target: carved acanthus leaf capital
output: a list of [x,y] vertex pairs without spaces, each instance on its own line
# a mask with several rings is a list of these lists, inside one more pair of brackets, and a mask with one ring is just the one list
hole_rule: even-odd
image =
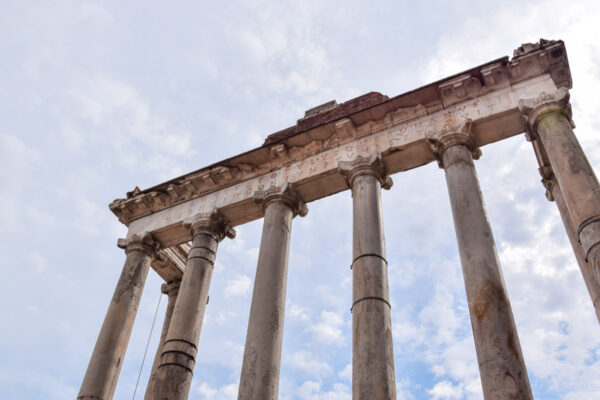
[[352,184],[355,178],[356,177],[362,174],[369,174],[375,176],[380,182],[382,188],[388,190],[392,187],[393,183],[392,179],[389,176],[381,154],[382,153],[376,152],[367,157],[359,156],[351,161],[341,161],[338,165],[338,172],[344,176],[349,187],[352,188]]
[[235,238],[236,234],[235,230],[231,225],[228,219],[220,212],[216,209],[207,213],[199,213],[184,221],[184,227],[191,229],[193,235],[201,231],[207,231],[213,234],[216,240],[220,241],[227,237],[231,239]]
[[133,235],[125,239],[122,238],[118,239],[117,244],[118,247],[124,249],[126,253],[134,250],[140,250],[146,252],[150,257],[155,258],[157,254],[160,249],[160,243],[154,239],[151,233],[147,232],[141,235]]
[[526,126],[528,130],[529,140],[534,140],[537,136],[537,126],[540,120],[545,116],[551,113],[558,113],[565,116],[568,119],[573,129],[575,126],[572,120],[572,112],[569,100],[570,96],[567,88],[562,87],[550,94],[543,92],[535,99],[523,99],[519,101],[519,109],[523,116]]
[[294,216],[298,215],[302,217],[306,216],[308,212],[308,209],[301,197],[294,189],[293,184],[287,183],[281,187],[273,186],[266,190],[262,190],[254,192],[254,199],[256,203],[262,203],[264,211],[268,206],[268,205],[274,202],[281,202],[287,205],[293,212]]
[[474,134],[472,131],[472,120],[467,118],[460,125],[447,125],[439,131],[427,137],[427,140],[434,155],[438,161],[438,165],[443,168],[442,158],[445,151],[447,148],[457,145],[464,145],[470,149],[473,159],[479,159],[481,155],[481,150],[477,147]]

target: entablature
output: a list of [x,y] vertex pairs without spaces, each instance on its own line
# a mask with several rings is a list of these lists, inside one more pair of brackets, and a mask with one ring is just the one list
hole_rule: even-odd
[[268,136],[261,147],[145,190],[136,189],[128,193],[127,198],[114,200],[110,207],[123,223],[129,226],[131,233],[151,232],[166,247],[189,241],[189,231],[182,227],[182,221],[190,215],[218,208],[235,226],[262,217],[262,209],[252,200],[253,192],[292,183],[305,203],[348,189],[344,179],[337,171],[338,162],[380,152],[389,173],[396,173],[426,164],[436,159],[427,144],[426,136],[449,125],[455,125],[465,118],[471,118],[477,147],[523,132],[525,128],[518,107],[518,101],[561,86],[572,87],[566,52],[563,41],[541,41],[536,44],[525,44],[515,51],[513,58],[501,58],[393,98],[373,92],[340,104],[333,101],[309,110],[294,126]]

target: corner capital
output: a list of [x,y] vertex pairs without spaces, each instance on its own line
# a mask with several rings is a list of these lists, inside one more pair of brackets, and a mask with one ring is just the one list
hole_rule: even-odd
[[217,209],[213,209],[211,212],[203,213],[199,213],[189,218],[184,221],[184,227],[191,229],[193,235],[199,232],[203,231],[211,233],[217,242],[221,241],[226,237],[233,239],[236,235],[236,231],[231,225],[228,219]]
[[427,137],[426,139],[434,155],[438,162],[439,167],[443,169],[443,163],[442,161],[443,153],[449,148],[456,145],[464,145],[471,151],[472,157],[476,160],[480,158],[481,152],[479,148],[477,147],[474,135],[472,131],[472,120],[467,118],[462,123],[455,125],[448,124],[441,130]]
[[172,281],[161,285],[161,291],[163,294],[167,294],[169,296],[177,294],[178,291],[181,283],[181,282],[180,278],[176,280]]
[[568,88],[562,87],[550,94],[543,92],[535,99],[521,99],[519,102],[519,110],[523,116],[528,132],[528,139],[533,141],[537,136],[537,126],[540,120],[546,116],[553,113],[557,113],[566,117],[573,129],[575,126],[572,120],[572,113],[571,106],[569,102],[570,96]]
[[125,239],[121,238],[117,240],[117,246],[122,249],[127,253],[131,251],[138,250],[146,252],[150,257],[155,258],[157,254],[161,247],[159,242],[155,240],[151,233],[147,232],[139,235],[135,234],[130,237]]
[[308,209],[306,205],[291,183],[286,183],[281,187],[273,186],[266,190],[262,190],[254,192],[254,202],[263,204],[263,212],[271,204],[274,202],[281,202],[288,206],[293,211],[294,216],[298,215],[302,217],[306,216],[308,212]]
[[375,152],[367,157],[359,156],[351,161],[341,161],[338,165],[338,172],[344,176],[349,187],[352,188],[352,185],[355,178],[360,175],[366,174],[375,176],[380,182],[382,188],[388,190],[392,187],[393,183],[392,179],[388,176],[387,168],[384,163],[380,152]]

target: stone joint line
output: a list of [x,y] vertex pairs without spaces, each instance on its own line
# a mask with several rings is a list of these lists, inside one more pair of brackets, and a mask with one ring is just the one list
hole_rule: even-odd
[[384,261],[387,267],[388,263],[387,260],[382,256],[378,254],[372,253],[367,253],[365,254],[360,255],[356,257],[355,257],[351,264],[350,269],[353,269],[353,266],[356,261],[361,258],[366,257],[376,257]]
[[192,259],[202,259],[206,261],[211,265],[214,265],[214,261],[202,256],[190,256],[192,257],[188,257],[187,260],[188,261]]
[[365,300],[378,300],[383,302],[389,306],[391,310],[391,304],[385,299],[380,297],[374,296],[367,296],[357,300],[353,303],[351,307],[350,312],[352,312],[354,307],[359,303]]
[[206,250],[211,253],[214,254],[216,254],[217,253],[213,250],[207,247],[203,246],[194,246],[190,248],[190,252],[195,249],[202,249]]
[[589,225],[593,223],[598,222],[600,221],[600,216],[596,216],[591,218],[590,218],[585,221],[582,223],[581,224],[578,229],[577,232],[578,237],[580,236],[583,229]]
[[161,364],[158,368],[159,369],[166,366],[177,366],[187,371],[192,375],[193,375],[193,371],[189,367],[182,365],[178,363],[163,363],[165,364]]
[[184,351],[180,350],[165,350],[167,351],[163,351],[163,355],[166,354],[178,354],[186,356],[194,362],[195,362],[195,357],[189,354]]
[[167,343],[174,342],[182,342],[187,344],[191,346],[196,350],[197,350],[197,346],[193,343],[183,339],[169,339],[164,342],[163,345],[166,345]]

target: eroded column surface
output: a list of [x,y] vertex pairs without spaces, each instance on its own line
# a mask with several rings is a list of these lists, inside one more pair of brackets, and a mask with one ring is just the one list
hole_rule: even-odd
[[255,200],[262,203],[264,208],[264,221],[248,327],[238,396],[239,400],[273,400],[278,398],[278,393],[284,318],[288,260],[292,220],[295,215],[306,216],[307,208],[289,184],[283,190],[276,188],[255,193]]
[[234,238],[235,232],[217,211],[210,214],[201,214],[188,223],[192,231],[192,246],[189,252],[179,291],[173,312],[166,339],[163,345],[162,353],[153,390],[155,399],[166,400],[183,400],[188,398],[193,373],[204,313],[208,298],[208,293],[215,260],[218,243],[226,236]]
[[161,293],[168,295],[168,302],[165,314],[161,335],[149,379],[145,394],[145,400],[149,400],[153,399],[153,387],[156,381],[157,369],[160,364],[160,360],[172,316],[180,285],[181,280],[177,280],[161,285]]
[[126,255],[125,263],[95,346],[83,381],[77,399],[88,399],[103,400],[112,399],[115,390],[142,293],[151,260],[158,248],[158,243],[152,239],[151,234],[141,236],[133,236],[130,240],[119,239],[118,246],[125,249]]
[[388,176],[380,154],[374,154],[369,159],[360,157],[351,162],[340,162],[339,171],[345,176],[352,191],[353,205],[353,303],[352,307],[353,327],[353,371],[352,375],[353,399],[357,400],[374,399],[372,400],[396,399],[396,394],[389,292],[387,270],[381,200],[381,188],[390,189],[392,182]]
[[577,240],[581,244],[585,258],[590,264],[596,280],[600,283],[600,184],[573,131],[568,89],[562,88],[551,94],[542,93],[537,99],[520,100],[519,107],[521,112],[525,115],[530,134],[535,139],[539,137],[546,151],[550,164],[562,193],[567,208],[577,235]]
[[486,400],[520,400],[533,398],[517,332],[501,269],[491,228],[489,223],[473,161],[480,155],[470,131],[471,121],[467,120],[461,127],[448,127],[430,139],[432,148],[445,172],[461,262],[484,396]]
[[585,285],[588,290],[598,320],[600,323],[600,286],[598,282],[595,278],[590,264],[585,259],[585,255],[582,247],[577,239],[577,234],[575,230],[561,190],[555,178],[554,174],[550,173],[549,176],[543,178],[543,184],[547,190],[546,197],[551,201],[555,201],[568,237],[572,247],[576,259],[583,277]]

